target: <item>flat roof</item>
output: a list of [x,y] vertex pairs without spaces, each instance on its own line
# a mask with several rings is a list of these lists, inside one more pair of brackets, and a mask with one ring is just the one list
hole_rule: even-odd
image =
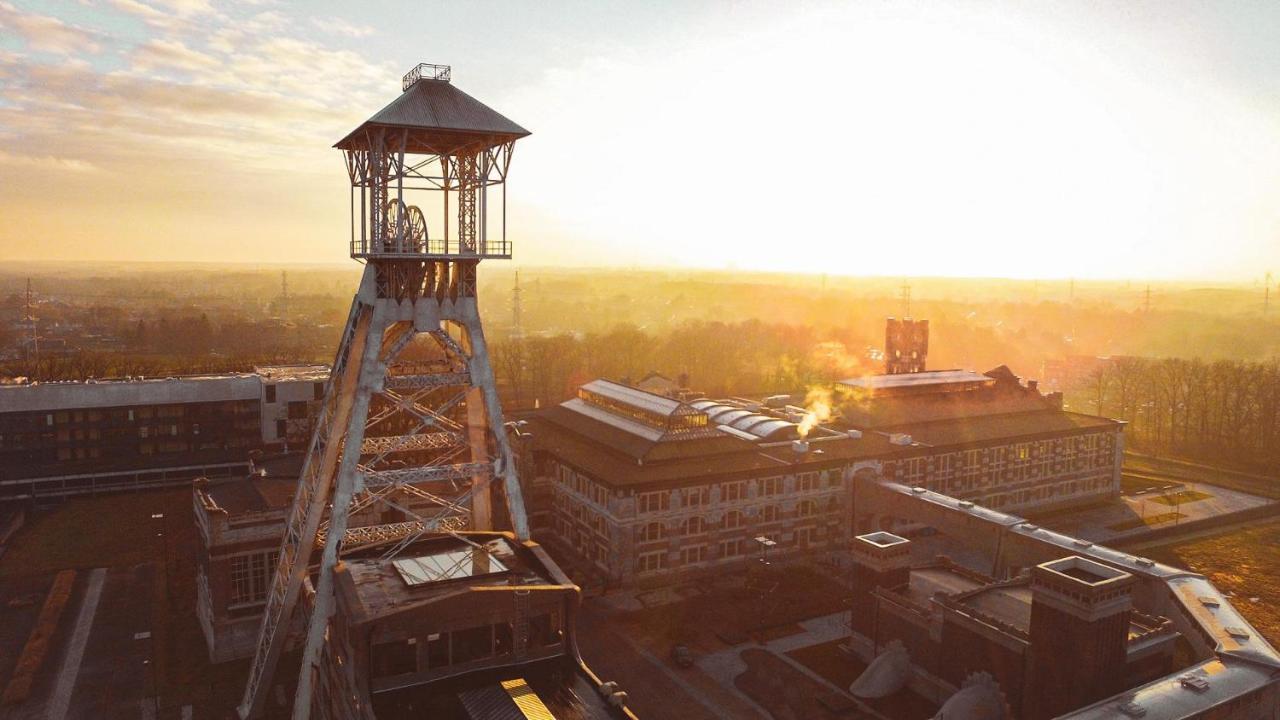
[[263,380],[272,381],[326,381],[330,374],[330,366],[323,364],[297,364],[295,365],[273,365],[255,366],[254,370]]
[[654,485],[661,486],[705,483],[711,478],[749,474],[755,476],[779,475],[889,456],[902,449],[891,444],[886,436],[870,432],[855,440],[846,436],[810,440],[808,453],[795,453],[789,442],[761,445],[722,432],[720,437],[663,442],[659,443],[621,432],[604,424],[555,405],[532,417],[531,423],[535,446],[590,475],[610,487]]
[[1055,409],[1040,409],[1032,411],[973,416],[905,423],[878,427],[879,432],[908,434],[914,442],[936,447],[989,443],[996,440],[1026,438],[1044,435],[1054,435],[1117,427],[1122,424],[1112,419]]
[[910,388],[920,388],[937,387],[941,389],[958,386],[971,385],[988,385],[996,383],[994,378],[969,370],[952,369],[946,370],[925,371],[916,373],[904,373],[871,375],[841,379],[838,383],[849,387],[866,389],[874,392]]
[[17,385],[10,384],[0,385],[0,412],[31,412],[226,401],[260,399],[260,381],[257,375],[250,373],[227,374],[178,376],[162,378],[40,382]]

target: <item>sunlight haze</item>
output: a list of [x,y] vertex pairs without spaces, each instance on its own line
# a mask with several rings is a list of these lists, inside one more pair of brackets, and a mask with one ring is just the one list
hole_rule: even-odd
[[676,266],[863,275],[1255,279],[1280,263],[1280,49],[1280,6],[1263,3],[904,3],[568,4],[551,17],[532,6],[502,12],[493,4],[402,3],[357,13],[353,5],[139,0],[0,4],[0,259],[343,263],[349,224],[347,178],[333,142],[399,94],[398,76],[419,61],[453,64],[453,83],[534,132],[515,152],[509,197],[518,265]]

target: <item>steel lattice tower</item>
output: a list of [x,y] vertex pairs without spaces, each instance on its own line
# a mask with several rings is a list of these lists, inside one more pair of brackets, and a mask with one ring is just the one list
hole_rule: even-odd
[[[332,368],[323,403],[289,515],[240,712],[246,718],[260,715],[297,609],[311,605],[292,717],[309,717],[334,606],[333,569],[343,551],[378,544],[389,558],[423,534],[493,529],[492,497],[503,497],[512,530],[522,540],[529,534],[513,456],[507,439],[477,305],[476,272],[480,259],[511,257],[505,234],[505,181],[514,142],[529,132],[452,86],[449,67],[422,64],[405,76],[401,95],[334,146],[343,151],[351,183],[351,257],[366,264]],[[380,524],[348,528],[349,515],[376,505],[386,508]],[[308,579],[314,581],[314,603],[299,603]]]

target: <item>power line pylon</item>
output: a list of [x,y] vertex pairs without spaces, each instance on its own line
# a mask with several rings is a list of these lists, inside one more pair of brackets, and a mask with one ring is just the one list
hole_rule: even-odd
[[39,362],[39,340],[37,319],[34,314],[33,305],[31,280],[28,276],[26,283],[26,288],[23,323],[27,326],[28,333],[25,357],[33,373],[38,370]]
[[289,317],[289,297],[287,279],[287,271],[281,271],[281,317],[284,321],[288,321]]
[[[528,538],[528,525],[477,305],[476,274],[480,259],[511,257],[505,229],[505,181],[514,142],[529,132],[452,86],[449,67],[422,64],[405,76],[400,96],[340,141],[353,189],[351,257],[366,264],[328,380],[325,398],[288,517],[239,714],[244,718],[260,716],[306,580],[315,577],[293,712],[295,720],[308,719],[314,702],[324,702],[331,679],[351,670],[333,667],[326,637],[335,606],[333,569],[344,551],[376,545],[388,559],[426,533],[451,533],[480,553],[485,550],[456,531],[493,529],[491,485],[498,479],[511,527],[518,539]],[[377,503],[389,509],[397,521],[379,525],[349,528],[349,514]],[[312,551],[321,550],[317,569],[312,573]],[[433,205],[412,204],[418,199],[435,201]],[[437,234],[427,234],[429,217]],[[405,495],[419,503],[409,508]]]

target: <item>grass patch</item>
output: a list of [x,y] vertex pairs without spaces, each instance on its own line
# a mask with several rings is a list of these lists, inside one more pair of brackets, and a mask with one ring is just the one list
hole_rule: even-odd
[[[64,569],[131,566],[153,560],[163,554],[164,538],[156,536],[161,530],[168,534],[170,553],[182,547],[195,545],[195,533],[191,490],[187,488],[73,498],[51,509],[31,512],[24,526],[12,539],[0,562],[0,577],[48,574]],[[152,514],[164,513],[165,519],[152,519]]]
[[1134,518],[1107,526],[1109,529],[1117,531],[1126,531],[1145,526],[1153,526],[1162,524],[1176,520],[1186,516],[1179,512],[1168,512],[1163,513]]
[[[1280,546],[1280,521],[1238,530],[1226,534],[1182,542],[1176,542],[1143,551],[1144,555],[1158,561],[1203,573],[1220,589],[1235,595],[1231,602],[1254,626],[1273,642],[1280,640],[1280,554],[1275,549]],[[1249,600],[1254,597],[1258,598],[1257,603]]]
[[1146,498],[1149,500],[1169,506],[1176,506],[1211,498],[1211,494],[1193,490],[1184,490],[1167,495],[1163,495]]

